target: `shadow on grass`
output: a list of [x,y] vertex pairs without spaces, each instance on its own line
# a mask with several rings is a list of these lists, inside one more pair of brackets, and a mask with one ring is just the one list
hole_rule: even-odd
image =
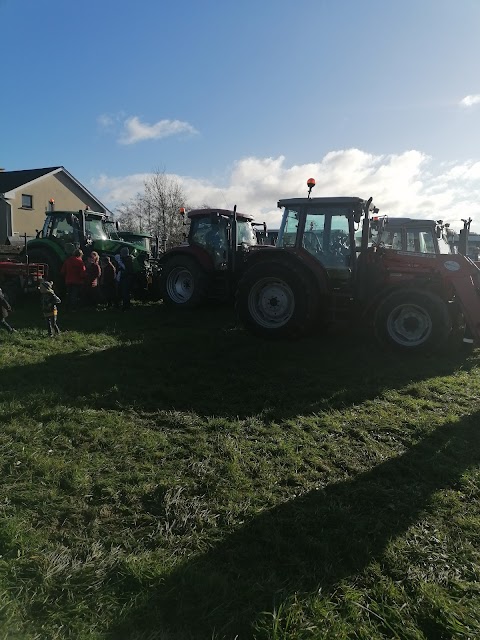
[[[236,329],[232,312],[224,309],[203,310],[190,314],[177,314],[153,306],[132,310],[128,315],[108,312],[78,314],[63,319],[63,327],[76,326],[76,333],[62,335],[41,363],[7,367],[0,391],[0,400],[17,400],[20,391],[24,403],[35,403],[46,393],[50,402],[99,409],[124,409],[192,411],[200,415],[235,418],[261,414],[266,418],[281,419],[344,407],[375,397],[384,391],[434,376],[450,374],[458,368],[467,369],[475,363],[475,356],[468,360],[461,354],[434,356],[405,356],[383,351],[360,335],[321,335],[296,342],[274,342],[255,339],[244,332]],[[108,334],[115,335],[118,345],[113,347],[89,336]],[[63,341],[67,352],[60,353]]]
[[[404,533],[428,507],[433,492],[453,486],[468,468],[478,463],[480,436],[477,413],[454,423],[443,426],[401,456],[389,460],[352,480],[335,484],[287,502],[253,519],[205,554],[187,561],[162,582],[151,587],[149,598],[110,630],[111,638],[156,637],[155,631],[167,628],[178,638],[250,638],[254,634],[255,624],[265,611],[272,611],[294,593],[313,593],[320,588],[328,591],[344,578],[362,572],[372,560],[380,558],[389,541]],[[430,632],[427,637],[442,637],[435,632],[436,620],[423,619],[417,623]]]

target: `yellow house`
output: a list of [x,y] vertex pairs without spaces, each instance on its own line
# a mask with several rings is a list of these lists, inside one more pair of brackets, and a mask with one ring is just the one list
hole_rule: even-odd
[[60,210],[77,211],[88,206],[91,210],[106,213],[108,209],[62,166],[45,168],[15,171],[0,170],[0,244],[5,244],[9,237],[11,241],[20,240],[22,236],[35,237],[37,231],[43,227],[46,212],[53,210]]

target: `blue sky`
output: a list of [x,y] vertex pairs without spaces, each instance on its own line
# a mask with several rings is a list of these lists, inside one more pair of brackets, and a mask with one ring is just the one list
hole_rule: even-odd
[[62,165],[111,208],[137,193],[147,175],[158,169],[179,177],[194,205],[202,203],[241,208],[273,220],[277,198],[304,194],[307,177],[317,178],[316,194],[372,196],[381,209],[396,214],[440,216],[455,221],[470,214],[480,224],[480,37],[480,0],[183,0],[128,0],[0,0],[3,48],[0,165],[10,170]]

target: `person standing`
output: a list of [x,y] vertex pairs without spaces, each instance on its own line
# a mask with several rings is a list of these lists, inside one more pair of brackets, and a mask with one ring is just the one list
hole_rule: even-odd
[[2,289],[0,289],[0,327],[6,330],[10,333],[16,333],[16,330],[12,328],[6,319],[12,310],[11,306],[3,293]]
[[125,311],[129,309],[131,304],[131,291],[134,277],[133,258],[130,254],[128,247],[122,247],[120,251],[120,260],[116,260],[120,267],[119,282],[119,290],[122,303],[122,310]]
[[83,254],[82,249],[76,249],[72,255],[66,259],[61,268],[61,273],[64,278],[66,287],[67,303],[67,310],[76,311],[79,303],[82,289],[85,279],[86,268],[82,258]]
[[99,255],[96,251],[92,251],[87,259],[87,263],[85,277],[85,297],[87,305],[96,308],[99,301],[99,282],[101,274],[101,270],[99,262]]
[[109,309],[116,302],[116,269],[111,261],[110,257],[107,256],[102,259],[102,272],[101,287],[104,301]]
[[39,286],[41,297],[41,305],[43,314],[46,321],[48,333],[50,337],[60,334],[60,330],[57,324],[57,316],[58,314],[57,305],[61,303],[60,298],[55,293],[52,282],[43,279]]

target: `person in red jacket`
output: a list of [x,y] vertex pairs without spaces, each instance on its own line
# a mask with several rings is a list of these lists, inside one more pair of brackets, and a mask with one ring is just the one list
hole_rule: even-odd
[[66,259],[61,268],[61,273],[65,280],[67,297],[66,300],[66,306],[68,310],[75,311],[77,308],[79,303],[81,291],[85,281],[86,267],[82,259],[83,253],[81,249],[76,249],[72,255]]

